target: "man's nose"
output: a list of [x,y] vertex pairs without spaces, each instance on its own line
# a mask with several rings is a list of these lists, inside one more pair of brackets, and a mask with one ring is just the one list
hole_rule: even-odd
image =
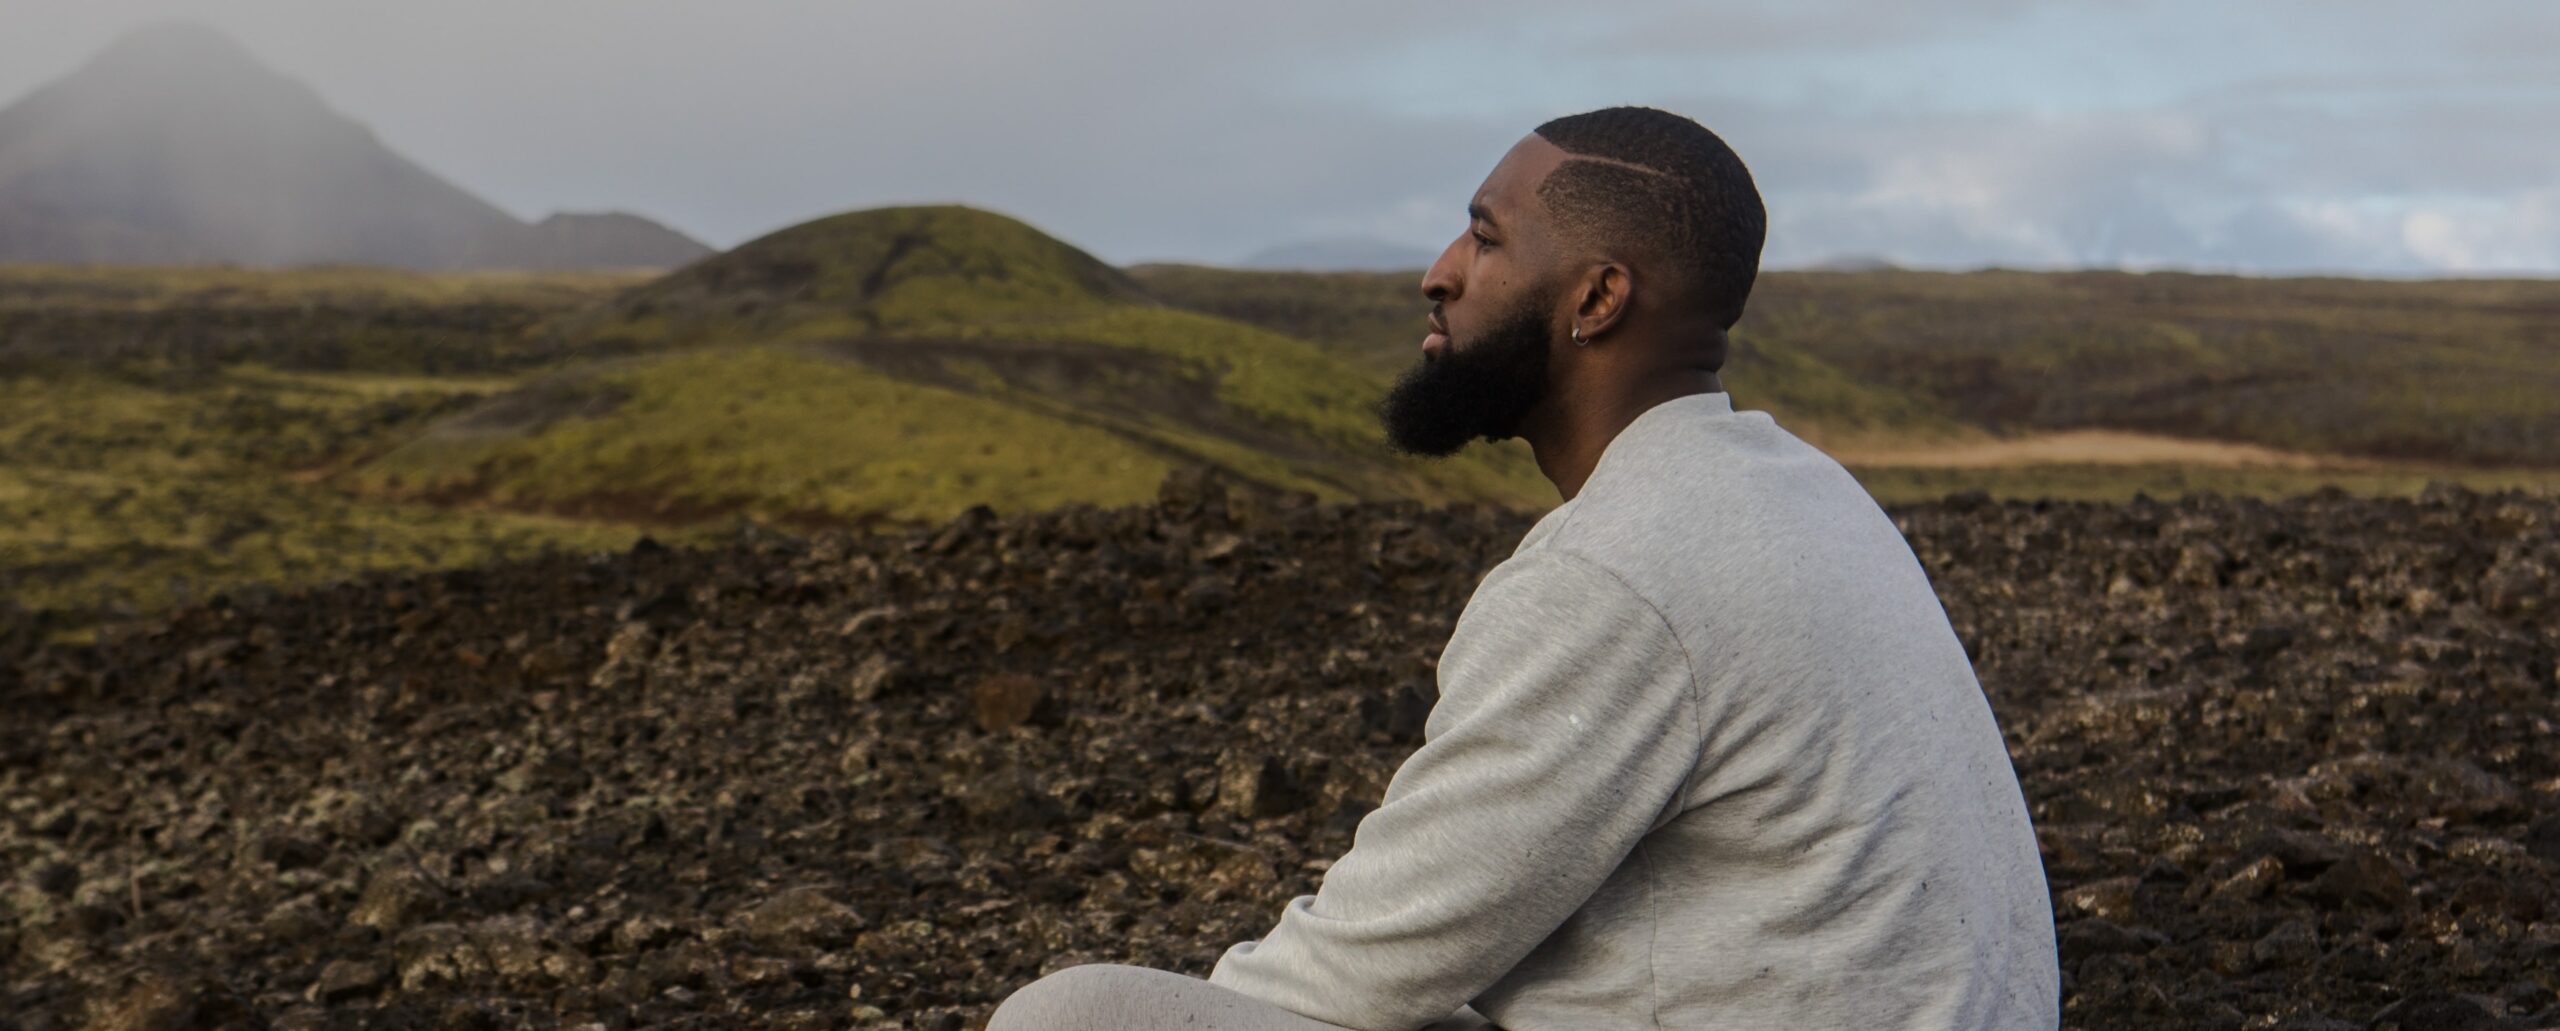
[[1444,302],[1458,293],[1461,285],[1455,264],[1451,259],[1451,252],[1457,246],[1454,242],[1443,251],[1426,271],[1421,284],[1421,292],[1428,299],[1436,303]]

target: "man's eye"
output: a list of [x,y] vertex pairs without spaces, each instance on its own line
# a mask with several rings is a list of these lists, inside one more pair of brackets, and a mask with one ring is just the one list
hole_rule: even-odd
[[1479,247],[1490,247],[1494,242],[1480,233],[1472,234]]

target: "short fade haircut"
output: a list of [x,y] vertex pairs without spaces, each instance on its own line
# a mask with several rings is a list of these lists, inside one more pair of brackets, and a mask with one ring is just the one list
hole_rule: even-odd
[[1570,155],[1536,189],[1565,235],[1586,246],[1630,243],[1663,260],[1721,326],[1729,330],[1739,320],[1756,276],[1766,231],[1765,208],[1747,167],[1721,138],[1690,118],[1648,107],[1621,106],[1552,119],[1533,131]]

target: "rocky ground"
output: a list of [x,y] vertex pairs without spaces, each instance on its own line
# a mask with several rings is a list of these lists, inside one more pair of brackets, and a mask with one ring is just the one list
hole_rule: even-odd
[[[998,520],[981,513],[905,538],[743,536],[722,550],[636,549],[217,601],[83,647],[46,646],[0,625],[0,1027],[975,1027],[1010,988],[1067,963],[1114,960],[1204,975],[1226,945],[1264,932],[1286,898],[1312,889],[1417,737],[1433,696],[1432,661],[1478,576],[1513,547],[1533,517],[1488,509],[1321,505],[1176,479],[1155,507]],[[1948,502],[1896,510],[1980,668],[2034,808],[2055,898],[2069,1025],[2097,1028],[2530,1028],[2560,1025],[2560,499],[2445,491],[2415,501],[2210,499],[2117,505]]]

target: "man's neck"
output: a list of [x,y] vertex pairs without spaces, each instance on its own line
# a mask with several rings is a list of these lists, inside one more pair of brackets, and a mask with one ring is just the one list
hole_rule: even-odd
[[1581,490],[1609,443],[1638,417],[1655,406],[1678,397],[1724,390],[1716,371],[1681,366],[1625,384],[1614,384],[1580,396],[1569,386],[1533,415],[1522,434],[1531,446],[1540,470],[1556,486],[1563,501],[1571,501]]

